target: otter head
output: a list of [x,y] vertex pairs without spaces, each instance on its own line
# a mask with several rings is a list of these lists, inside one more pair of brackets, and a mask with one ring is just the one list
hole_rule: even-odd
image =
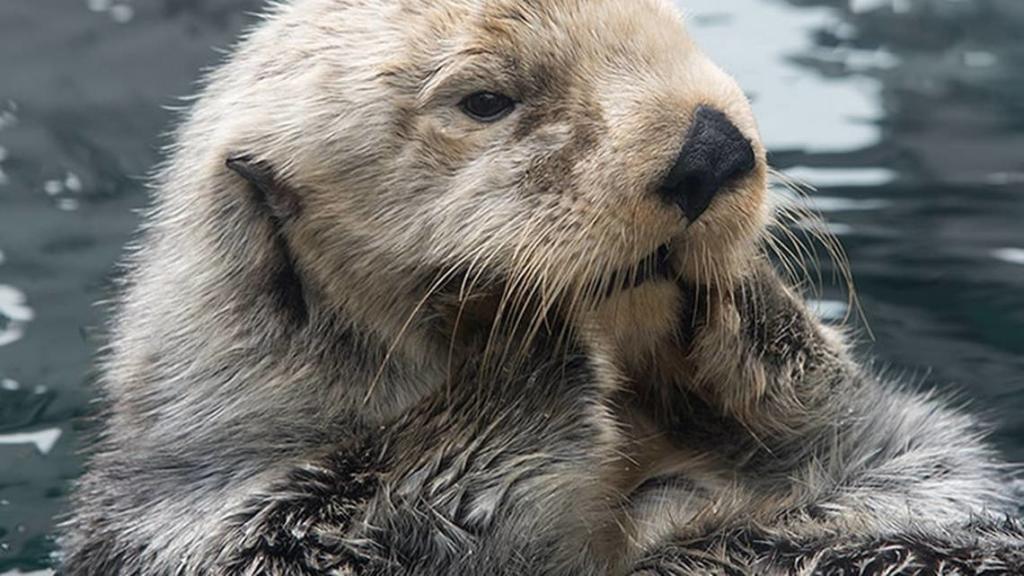
[[248,137],[231,143],[229,152],[242,151],[274,166],[301,207],[286,230],[299,268],[339,302],[359,297],[357,307],[367,311],[367,299],[393,304],[400,293],[423,296],[452,277],[461,279],[462,287],[498,282],[510,293],[539,295],[545,302],[587,303],[670,271],[685,275],[728,276],[750,252],[765,219],[766,162],[749,104],[736,83],[694,45],[676,11],[664,0],[449,0],[383,0],[354,3],[335,0],[305,0],[288,7],[251,39],[243,60],[253,76],[242,97],[253,98],[239,110]]

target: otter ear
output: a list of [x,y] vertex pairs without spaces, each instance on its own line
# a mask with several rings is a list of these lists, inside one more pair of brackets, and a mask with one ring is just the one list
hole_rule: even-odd
[[280,223],[287,221],[297,215],[300,207],[299,197],[293,188],[279,178],[273,166],[268,162],[256,159],[252,156],[247,154],[230,155],[226,160],[226,166],[231,170],[249,182],[258,202],[269,210],[272,217]]
[[234,155],[226,158],[226,166],[247,181],[259,210],[273,228],[273,246],[278,257],[270,269],[261,274],[261,281],[270,281],[266,288],[269,293],[297,325],[305,325],[308,319],[308,309],[302,282],[293,253],[284,232],[285,224],[299,213],[300,205],[299,197],[294,189],[280,179],[269,162],[255,160],[251,155]]

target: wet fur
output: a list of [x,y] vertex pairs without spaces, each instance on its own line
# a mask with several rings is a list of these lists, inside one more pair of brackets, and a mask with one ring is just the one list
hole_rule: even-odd
[[[61,538],[64,574],[611,574],[975,572],[1020,568],[1021,529],[1000,519],[1011,507],[1005,467],[985,442],[979,422],[941,400],[880,378],[848,352],[842,334],[822,324],[769,265],[767,166],[748,104],[737,86],[693,47],[669,3],[658,0],[490,0],[301,0],[276,6],[211,80],[180,129],[156,185],[155,202],[140,242],[132,251],[103,362],[107,414]],[[722,110],[754,144],[758,167],[692,224],[653,193],[680,149],[694,110],[702,104]],[[456,104],[465,93],[496,86],[524,103],[505,123],[482,127],[459,114]],[[664,245],[671,245],[668,279],[638,271]]]

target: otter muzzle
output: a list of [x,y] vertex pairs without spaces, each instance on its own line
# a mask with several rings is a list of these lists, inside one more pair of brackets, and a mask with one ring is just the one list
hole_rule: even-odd
[[680,206],[690,223],[694,222],[707,210],[713,199],[726,185],[753,171],[756,160],[751,143],[727,117],[723,112],[704,106],[697,109],[694,120],[675,164],[659,190],[663,198]]

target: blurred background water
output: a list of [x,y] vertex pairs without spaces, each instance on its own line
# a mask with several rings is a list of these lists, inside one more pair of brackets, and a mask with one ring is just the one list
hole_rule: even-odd
[[[703,47],[739,80],[752,97],[775,166],[818,189],[811,197],[848,251],[873,340],[863,335],[861,346],[891,372],[958,394],[996,425],[995,440],[1010,460],[1024,461],[1024,4],[1015,0],[678,0]],[[81,427],[75,420],[91,408],[91,362],[104,312],[94,304],[109,294],[114,263],[139,222],[136,210],[146,205],[145,176],[159,159],[159,145],[174,116],[166,108],[192,92],[201,68],[214,62],[261,5],[260,0],[3,0],[0,4],[0,576],[45,573],[53,526],[69,484],[80,471]],[[827,289],[817,307],[824,316],[839,318],[847,312],[842,294]]]

